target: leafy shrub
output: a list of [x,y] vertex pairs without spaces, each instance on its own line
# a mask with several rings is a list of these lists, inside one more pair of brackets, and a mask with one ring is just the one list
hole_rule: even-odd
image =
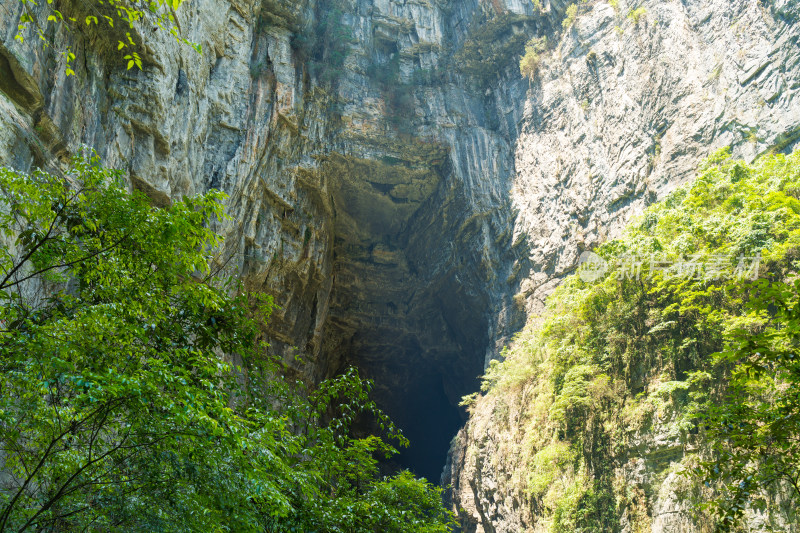
[[[51,1],[46,3],[34,3],[42,9],[31,10],[27,6],[28,0],[19,0],[23,8],[21,13],[15,38],[20,43],[24,42],[24,35],[30,28],[44,47],[51,46],[50,32],[46,29],[52,25],[71,32],[77,31],[89,34],[94,41],[100,35],[99,41],[107,49],[117,51],[129,71],[133,68],[143,69],[142,56],[136,51],[142,43],[138,41],[144,29],[168,31],[180,43],[190,46],[200,53],[201,46],[180,35],[180,29],[175,18],[175,10],[181,6],[184,0],[154,0],[150,1],[134,0],[127,4],[97,0],[84,3],[57,5]],[[56,52],[65,59],[65,74],[68,76],[76,74],[72,66],[76,56],[69,47]]]
[[532,38],[525,46],[525,53],[520,61],[520,73],[527,78],[532,79],[537,71],[541,54],[547,49],[547,39],[545,35],[539,38]]
[[[800,501],[800,443],[800,398],[796,390],[800,381],[800,302],[800,279],[790,283],[760,280],[747,290],[752,295],[746,306],[747,322],[740,322],[729,335],[726,350],[714,355],[714,363],[730,370],[730,377],[724,392],[710,399],[699,411],[705,429],[710,450],[692,473],[695,479],[716,487],[715,494],[707,506],[717,518],[719,531],[733,531],[749,505],[763,511],[769,507],[764,492],[782,486],[787,488],[791,500]],[[708,373],[698,372],[693,375],[692,383],[700,389],[708,383]]]
[[527,492],[532,496],[536,498],[540,498],[544,495],[564,468],[574,463],[577,458],[577,454],[570,444],[562,441],[557,441],[549,444],[535,454],[531,462],[530,467],[529,476],[527,480]]

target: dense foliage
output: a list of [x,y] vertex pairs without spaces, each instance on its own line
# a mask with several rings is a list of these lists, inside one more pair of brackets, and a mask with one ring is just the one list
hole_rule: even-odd
[[207,226],[223,215],[220,192],[181,200],[162,210],[151,207],[144,195],[126,193],[117,173],[102,168],[95,156],[76,159],[65,180],[40,171],[29,175],[0,168],[0,325],[0,531],[348,531],[448,531],[451,518],[442,505],[439,490],[405,472],[381,479],[376,460],[395,451],[381,436],[351,437],[350,428],[358,414],[371,413],[386,430],[386,436],[403,445],[404,440],[369,399],[369,386],[352,370],[313,389],[280,377],[281,368],[259,340],[259,324],[269,316],[271,300],[242,292],[233,281],[221,279],[212,269],[218,237]]
[[[688,475],[679,496],[690,509],[694,503],[704,503],[693,519],[698,530],[729,530],[753,507],[764,509],[769,523],[800,501],[797,490],[799,415],[797,390],[798,286],[781,282],[796,276],[800,226],[800,154],[765,156],[754,166],[730,159],[723,150],[702,165],[695,181],[652,207],[619,238],[605,244],[550,297],[544,322],[523,332],[503,362],[492,364],[484,380],[485,397],[476,402],[491,405],[496,417],[507,422],[516,444],[507,453],[521,464],[512,483],[522,489],[539,519],[548,522],[553,531],[614,531],[624,514],[633,528],[650,526],[653,482],[678,471]],[[654,478],[632,487],[621,476],[638,458],[636,449],[655,433],[686,448],[683,454],[653,460]],[[783,500],[783,512],[773,505]]]

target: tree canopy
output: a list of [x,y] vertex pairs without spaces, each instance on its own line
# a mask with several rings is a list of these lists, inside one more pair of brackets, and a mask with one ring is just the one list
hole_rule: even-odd
[[[280,364],[260,339],[260,326],[273,308],[270,298],[243,292],[237,283],[212,270],[219,239],[208,223],[224,216],[220,191],[181,200],[163,209],[153,208],[144,195],[125,191],[119,173],[103,168],[95,155],[83,153],[64,180],[39,170],[29,175],[0,168],[0,376],[0,531],[179,531],[448,531],[452,516],[443,508],[439,489],[405,472],[386,478],[379,477],[377,458],[395,451],[386,438],[403,445],[404,439],[369,398],[370,385],[353,370],[313,388],[283,377]],[[386,429],[386,434],[355,438],[350,430],[357,415],[371,413]]]

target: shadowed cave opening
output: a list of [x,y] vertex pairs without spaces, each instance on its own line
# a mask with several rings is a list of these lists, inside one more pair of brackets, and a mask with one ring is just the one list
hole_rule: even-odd
[[353,338],[347,363],[360,368],[363,376],[374,380],[374,400],[403,432],[410,442],[409,447],[399,449],[400,453],[384,463],[386,474],[404,468],[436,484],[440,483],[451,441],[467,418],[466,410],[458,405],[463,396],[479,390],[487,341],[485,317],[476,310],[486,303],[481,299],[472,299],[460,288],[444,283],[450,298],[446,300],[439,291],[428,292],[411,315],[422,314],[426,319],[416,321],[407,315],[398,317],[395,326],[403,324],[402,333],[394,328],[371,327],[362,323],[363,330]]
[[[333,283],[325,335],[327,359],[335,363],[334,372],[353,366],[374,383],[373,399],[410,440],[410,446],[384,464],[385,473],[404,467],[434,483],[439,483],[451,441],[466,420],[466,411],[457,405],[463,396],[477,391],[490,339],[489,324],[495,294],[490,286],[496,275],[493,264],[485,262],[487,228],[473,217],[474,207],[460,186],[453,190],[447,180],[452,171],[449,146],[416,138],[396,137],[376,140],[369,154],[331,154],[322,168],[330,182],[334,214]],[[370,421],[362,420],[362,430],[369,431]]]
[[408,469],[434,483],[439,483],[451,439],[455,436],[463,422],[464,413],[462,409],[452,404],[445,393],[441,375],[421,376],[411,389],[406,390],[401,400],[400,409],[394,417],[395,423],[402,428],[410,443],[409,447],[401,450],[395,460],[400,467]]

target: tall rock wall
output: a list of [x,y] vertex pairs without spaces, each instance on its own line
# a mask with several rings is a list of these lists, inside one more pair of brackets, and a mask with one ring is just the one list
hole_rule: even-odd
[[[273,348],[292,363],[299,354],[306,363],[295,369],[312,382],[332,375],[351,363],[377,382],[377,399],[417,444],[402,460],[437,479],[450,437],[463,421],[456,402],[476,387],[476,380],[499,340],[522,324],[525,316],[511,298],[517,291],[513,260],[521,253],[512,246],[513,211],[508,194],[515,171],[513,154],[528,84],[518,77],[514,53],[497,62],[491,84],[478,85],[460,75],[452,54],[481,26],[478,22],[504,16],[495,37],[519,48],[525,33],[550,23],[550,15],[533,16],[534,6],[526,2],[497,3],[367,0],[227,2],[199,0],[181,7],[177,15],[183,36],[202,45],[202,56],[162,32],[146,28],[133,36],[142,43],[143,70],[126,70],[115,48],[118,34],[91,30],[68,32],[58,27],[45,28],[52,46],[43,50],[31,29],[21,44],[15,37],[23,6],[13,1],[0,14],[0,163],[24,169],[39,165],[58,172],[83,143],[98,150],[107,165],[122,169],[132,187],[146,192],[157,206],[215,187],[228,193],[228,219],[216,229],[226,237],[222,261],[252,289],[269,292],[280,307],[265,328]],[[73,50],[75,76],[66,76],[63,51]]]
[[[786,150],[800,138],[798,26],[797,3],[786,0],[767,2],[752,0],[718,1],[707,0],[690,2],[660,1],[595,3],[583,8],[574,25],[561,36],[555,49],[544,57],[540,70],[530,89],[515,154],[516,175],[511,196],[518,213],[514,239],[528,238],[532,268],[522,289],[536,310],[560,277],[574,270],[579,254],[614,235],[632,215],[690,178],[698,161],[722,146],[732,146],[734,155],[750,160],[770,149]],[[637,17],[629,16],[634,8],[641,10]]]
[[[97,149],[108,165],[123,169],[131,186],[147,193],[157,205],[216,187],[228,193],[228,219],[217,229],[227,238],[223,261],[253,289],[271,293],[280,307],[265,329],[274,349],[291,361],[300,354],[306,362],[296,372],[315,382],[353,363],[377,383],[378,400],[417,444],[402,459],[429,477],[437,478],[449,440],[465,417],[455,406],[461,396],[476,389],[477,376],[575,263],[579,253],[613,234],[628,218],[686,178],[695,162],[722,144],[734,144],[736,154],[751,157],[771,147],[788,148],[797,137],[800,114],[798,104],[797,5],[793,0],[747,0],[647,1],[637,23],[627,17],[632,3],[583,2],[575,25],[562,32],[565,0],[195,0],[182,6],[177,15],[184,36],[202,45],[202,56],[160,31],[139,33],[145,69],[126,71],[115,49],[116,35],[95,31],[45,30],[54,46],[43,50],[30,31],[22,44],[14,39],[22,6],[9,0],[0,14],[0,163],[23,169],[39,166],[58,172],[83,143]],[[550,44],[533,81],[520,78],[517,61],[528,38],[547,34]],[[485,491],[455,493],[455,501],[469,510],[488,515]],[[471,476],[475,467],[455,460],[452,481]],[[65,76],[63,50],[76,52],[75,76]],[[479,471],[482,480],[498,474]]]
[[[750,160],[768,150],[790,150],[800,136],[800,6],[791,1],[759,2],[754,0],[682,2],[653,0],[641,2],[595,3],[581,8],[575,24],[558,37],[557,45],[542,58],[538,73],[528,91],[515,154],[515,169],[511,197],[516,210],[514,242],[527,241],[529,253],[519,292],[532,316],[542,310],[544,298],[564,276],[574,271],[580,253],[616,235],[628,219],[691,177],[699,161],[721,146],[732,146],[734,155]],[[466,425],[454,440],[443,480],[452,487],[453,508],[458,510],[464,531],[490,533],[551,530],[536,502],[522,490],[525,471],[517,453],[524,429],[515,421],[524,408],[519,402],[535,402],[523,393],[522,398],[506,398],[502,406],[492,397],[476,403]],[[618,502],[616,531],[699,532],[709,525],[694,521],[685,479],[675,469],[686,452],[670,413],[666,413],[649,429],[632,433],[626,443],[610,443],[627,462],[612,465],[623,498]],[[749,531],[768,531],[765,515],[750,515]],[[776,513],[779,530],[793,530],[793,519]]]

